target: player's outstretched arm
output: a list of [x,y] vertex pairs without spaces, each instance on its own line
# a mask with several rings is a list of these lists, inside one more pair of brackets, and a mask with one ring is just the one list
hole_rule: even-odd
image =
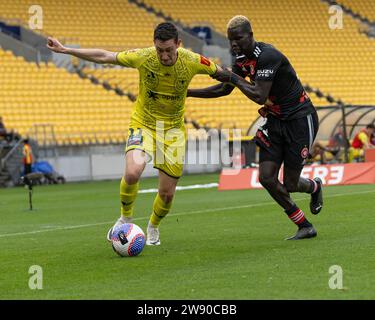
[[208,98],[215,98],[224,96],[228,95],[233,91],[234,87],[235,86],[225,83],[221,83],[216,85],[205,88],[199,89],[188,89],[187,93],[187,97]]
[[64,46],[56,39],[49,37],[48,39],[47,46],[49,49],[57,53],[68,54],[72,55],[85,60],[93,62],[102,64],[106,63],[113,64],[117,64],[116,53],[117,52],[113,52],[101,49],[88,49],[68,48]]
[[219,81],[223,82],[227,82],[231,83],[237,87],[250,99],[258,104],[262,105],[266,103],[270,91],[272,86],[272,81],[257,81],[253,84],[247,81],[240,76],[226,69],[227,70],[221,70],[214,75],[213,78]]
[[[233,85],[226,83],[223,83],[205,88],[199,89],[188,89],[187,93],[187,97],[206,98],[215,98],[224,96],[228,95],[233,91],[234,87]],[[216,78],[214,77],[219,73],[223,71],[223,70],[220,66],[216,65],[217,69],[215,74],[210,77]]]

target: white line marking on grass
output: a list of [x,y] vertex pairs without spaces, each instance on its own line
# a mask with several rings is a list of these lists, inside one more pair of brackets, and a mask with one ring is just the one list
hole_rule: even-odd
[[[177,185],[176,190],[180,191],[182,190],[201,189],[205,189],[218,187],[218,183],[212,183],[208,184],[201,184],[182,186],[178,186]],[[139,193],[154,193],[158,192],[158,189],[154,188],[155,189],[147,189],[139,190]]]
[[[0,238],[10,237],[24,235],[29,235],[47,232],[65,230],[69,230],[90,227],[109,224],[114,223],[115,219],[111,221],[97,223],[68,226],[59,227],[48,229],[14,233],[0,234]],[[167,216],[175,216],[188,215],[202,213],[214,212],[239,209],[257,207],[267,205],[276,205],[276,201],[270,201],[268,202],[257,203],[251,204],[238,206],[224,207],[213,208],[201,210],[193,211],[182,212],[172,213]],[[354,192],[329,195],[324,196],[324,198],[331,198],[343,196],[348,196],[361,194],[374,193],[375,190],[368,190],[366,191]],[[144,220],[149,219],[149,217],[141,217],[137,218],[134,218],[133,221]],[[295,200],[306,200],[311,197],[302,197]]]
[[105,222],[90,224],[77,225],[71,226],[67,226],[52,228],[48,229],[31,231],[27,232],[12,233],[6,234],[0,234],[0,238],[15,236],[26,235],[36,234],[41,233],[54,231],[65,230],[75,229],[101,225],[112,223],[114,222],[112,221],[108,221],[110,222]]

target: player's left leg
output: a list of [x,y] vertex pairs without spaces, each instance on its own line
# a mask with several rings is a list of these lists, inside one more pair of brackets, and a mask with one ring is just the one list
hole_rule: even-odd
[[256,136],[256,141],[260,149],[259,154],[259,180],[262,185],[279,205],[283,208],[288,217],[298,228],[298,236],[292,238],[299,239],[313,237],[316,233],[311,224],[306,218],[303,211],[299,209],[291,197],[284,184],[279,181],[278,176],[281,165],[285,160],[285,155],[289,150],[284,151],[284,147],[287,143],[288,138],[284,136],[284,122],[276,118],[269,116],[266,123],[258,129]]
[[145,168],[146,164],[146,155],[143,150],[135,149],[131,149],[126,152],[125,159],[125,171],[124,175],[121,180],[120,185],[120,194],[121,212],[120,216],[113,226],[108,230],[107,235],[107,241],[111,241],[113,231],[116,227],[121,225],[125,223],[131,223],[132,221],[134,205],[138,192],[140,178]]
[[153,152],[153,132],[142,127],[142,125],[132,120],[129,127],[127,144],[125,150],[125,167],[124,174],[121,180],[119,193],[121,206],[120,209],[120,216],[113,226],[107,231],[107,240],[111,241],[112,232],[116,227],[125,223],[131,223],[132,221],[134,205],[138,194],[139,185],[139,181],[144,170],[147,162],[151,160],[151,156]]
[[146,245],[160,245],[159,226],[162,220],[169,212],[171,208],[176,188],[178,181],[178,177],[173,177],[164,172],[159,169],[159,183],[158,192],[154,200],[152,214],[151,214],[147,229],[147,238]]
[[24,167],[24,174],[26,175],[32,172],[32,165],[30,164],[25,164]]
[[323,195],[322,180],[319,178],[310,179],[304,178],[300,176],[301,171],[293,167],[284,166],[284,184],[288,192],[291,193],[298,192],[311,194],[310,207],[310,211],[314,214],[318,214],[321,210],[323,206]]
[[286,145],[284,151],[285,155],[284,164],[284,185],[289,193],[298,192],[311,194],[310,207],[311,213],[318,214],[321,210],[323,206],[323,196],[322,183],[321,178],[307,179],[300,176],[303,167],[308,156],[311,151],[313,143],[317,133],[319,124],[317,114],[313,113],[304,118],[294,120],[289,122],[286,127],[287,133],[290,138],[289,144]]

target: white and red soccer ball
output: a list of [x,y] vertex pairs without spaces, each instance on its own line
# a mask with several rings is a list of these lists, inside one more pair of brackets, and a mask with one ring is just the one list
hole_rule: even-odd
[[139,255],[142,251],[145,245],[145,237],[144,233],[140,227],[132,223],[125,223],[114,228],[111,238],[112,246],[113,250],[119,255],[124,257],[129,256],[135,256]]

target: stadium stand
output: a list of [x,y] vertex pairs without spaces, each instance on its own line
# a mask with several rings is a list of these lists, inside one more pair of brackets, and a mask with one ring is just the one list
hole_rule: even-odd
[[[244,135],[249,125],[249,120],[256,119],[259,115],[257,112],[258,107],[237,89],[235,89],[231,94],[231,95],[215,99],[207,99],[203,101],[201,99],[189,98],[187,100],[187,110],[186,115],[188,119],[193,119],[202,127],[211,128],[230,129],[234,128],[241,129]],[[197,75],[191,82],[190,88],[201,88],[217,84],[217,82],[209,77],[201,75]]]
[[138,89],[139,75],[136,69],[129,68],[115,67],[99,68],[95,68],[85,67],[82,71],[83,74],[93,77],[97,79],[102,82],[107,82],[111,86],[115,88],[119,88],[125,91],[131,92],[135,94],[137,93]]
[[[256,39],[274,44],[287,55],[298,72],[303,83],[350,104],[375,104],[375,80],[370,70],[375,68],[375,43],[359,32],[357,23],[349,17],[344,17],[344,30],[331,30],[328,26],[329,13],[327,4],[320,1],[265,1],[259,0],[243,1],[206,0],[203,6],[200,1],[164,0],[145,0],[146,3],[191,27],[207,22],[225,36],[227,20],[240,12],[251,19]],[[50,124],[54,126],[55,138],[47,138],[47,144],[55,139],[59,144],[105,142],[124,142],[131,103],[126,97],[121,97],[99,86],[95,86],[87,79],[82,79],[52,65],[38,67],[2,51],[1,55],[7,63],[0,66],[8,74],[0,76],[4,78],[12,96],[10,101],[1,100],[0,108],[10,110],[3,113],[7,126],[25,135],[35,123]],[[115,51],[152,45],[152,30],[161,19],[132,4],[122,0],[98,1],[52,1],[42,0],[37,3],[43,7],[44,16],[43,31],[69,43],[77,42],[82,47],[100,47]],[[243,134],[257,117],[257,106],[236,89],[230,96],[217,99],[187,99],[186,120],[188,128],[240,128]],[[85,68],[84,73],[106,81],[114,88],[118,87],[136,94],[138,85],[138,75],[136,70],[121,68],[91,69]],[[8,19],[18,19],[26,25],[29,18],[29,2],[25,0],[16,1],[0,1],[1,17]],[[191,84],[191,88],[204,87],[218,83],[206,76],[197,76]],[[311,94],[315,106],[329,105],[328,101]],[[365,12],[370,14],[373,7],[361,6]],[[343,0],[348,6],[358,1]],[[297,18],[295,12],[301,13]],[[85,12],[80,11],[84,6]],[[293,13],[289,8],[294,7]]]
[[[78,1],[72,0],[63,1],[55,0],[40,0],[37,4],[43,8],[43,32],[71,43],[79,43],[81,47],[92,47],[103,48],[115,51],[132,48],[145,47],[152,45],[153,27],[162,20],[157,17],[137,8],[137,6],[124,0],[93,1],[87,0]],[[13,19],[19,19],[25,26],[30,18],[29,9],[30,5],[30,1],[26,0],[18,0],[16,1],[6,0],[0,2],[0,18]]]
[[[329,19],[328,5],[320,1],[307,1],[293,0],[283,1],[241,0],[237,1],[213,0],[206,0],[203,7],[201,1],[165,0],[145,0],[144,2],[191,27],[208,22],[219,32],[226,35],[226,26],[229,19],[240,12],[252,21],[255,36],[257,40],[271,43],[285,53],[296,69],[303,83],[320,88],[322,92],[329,93],[333,96],[341,99],[349,104],[375,104],[375,93],[373,89],[375,82],[375,78],[368,70],[375,70],[375,42],[358,32],[358,23],[349,16],[344,16],[344,29],[330,29],[328,25]],[[358,5],[362,3],[365,12],[373,12],[373,2],[364,0],[358,2]],[[327,105],[326,101],[321,102],[313,97],[315,106]],[[355,0],[348,0],[348,3],[357,4]],[[300,13],[297,17],[295,12]]]
[[59,144],[112,143],[124,142],[127,134],[128,119],[133,103],[126,97],[120,97],[112,91],[108,91],[99,86],[93,84],[87,79],[81,79],[75,74],[68,73],[65,69],[59,69],[53,64],[37,66],[36,64],[24,61],[22,57],[15,57],[11,52],[0,49],[0,81],[3,90],[0,90],[0,113],[3,117],[5,125],[9,128],[13,128],[23,136],[34,135],[38,125],[43,126],[50,125],[49,132],[38,139],[39,143],[50,144],[55,142]]
[[336,2],[340,5],[342,5],[363,17],[365,17],[369,20],[373,22],[375,22],[375,5],[374,1],[364,0],[340,0]]
[[[188,123],[195,122],[198,128],[223,128],[227,129],[238,128],[245,132],[249,125],[249,119],[254,119],[258,117],[257,109],[257,105],[244,96],[237,88],[230,96],[215,99],[204,100],[200,99],[187,99],[186,108],[186,120]],[[89,69],[84,69],[85,74],[93,76],[102,81],[107,81],[112,87],[119,87],[125,91],[137,92],[139,78],[137,70],[125,68],[113,68]],[[218,82],[207,76],[201,75],[197,75],[193,79],[189,88],[201,88],[217,84]],[[192,130],[194,127],[192,124],[187,127]]]

